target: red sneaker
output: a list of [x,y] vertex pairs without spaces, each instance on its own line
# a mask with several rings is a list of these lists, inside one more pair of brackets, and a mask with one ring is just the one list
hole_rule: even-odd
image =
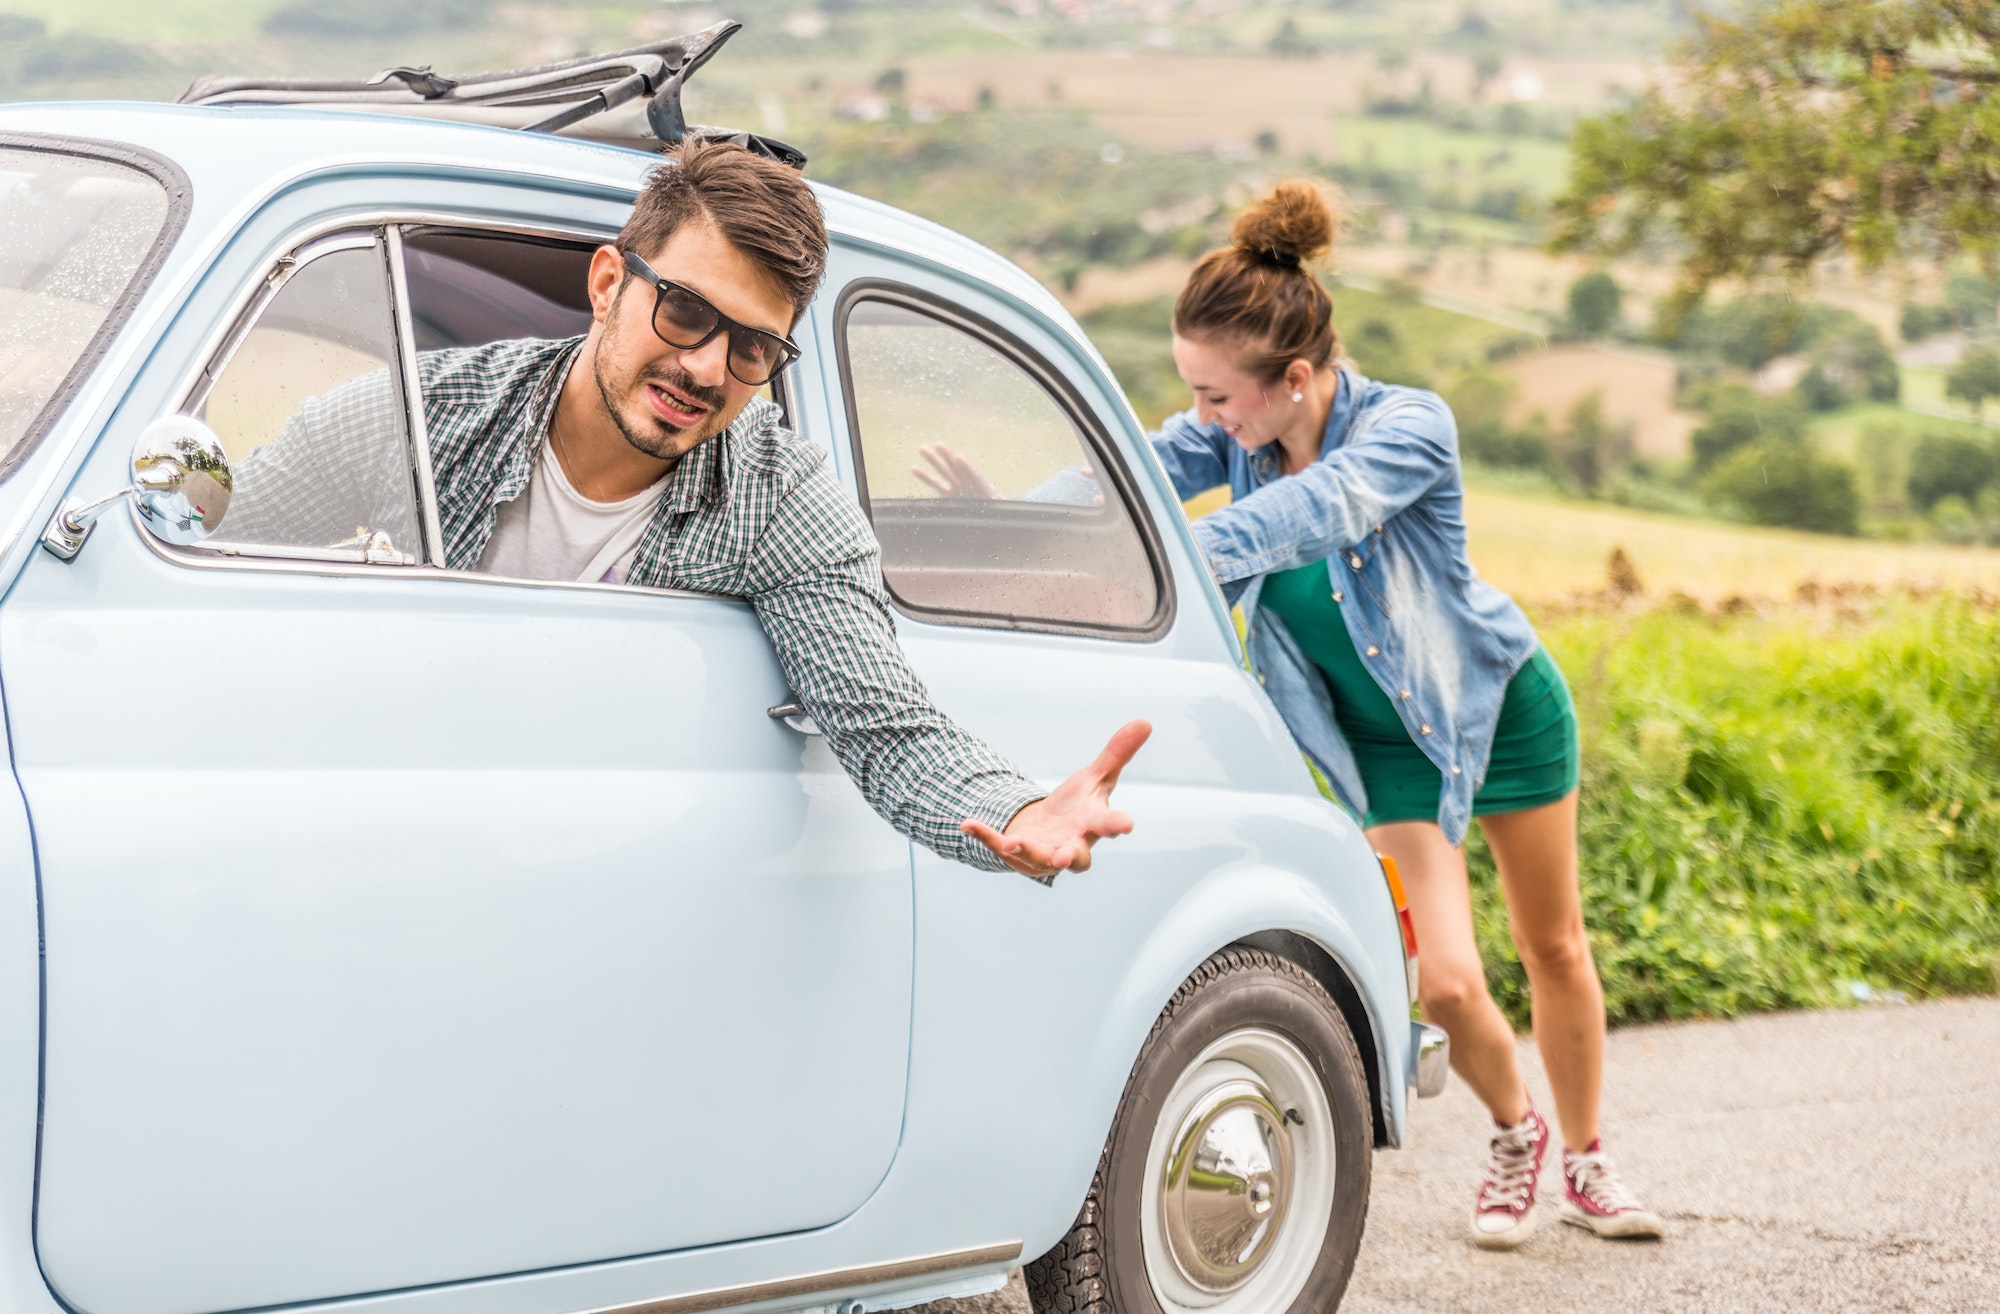
[[1565,1150],[1562,1161],[1567,1191],[1559,1212],[1564,1221],[1608,1238],[1661,1238],[1665,1231],[1662,1218],[1645,1207],[1617,1176],[1598,1139],[1593,1141],[1582,1154]]
[[1536,1222],[1535,1207],[1538,1176],[1549,1137],[1548,1127],[1531,1106],[1521,1122],[1512,1126],[1496,1123],[1486,1177],[1478,1196],[1473,1223],[1473,1238],[1478,1246],[1490,1249],[1511,1249],[1531,1236]]

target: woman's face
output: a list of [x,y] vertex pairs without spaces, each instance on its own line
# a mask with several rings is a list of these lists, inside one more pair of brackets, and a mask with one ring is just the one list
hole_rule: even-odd
[[1218,425],[1246,450],[1257,450],[1279,439],[1284,424],[1292,419],[1291,407],[1277,404],[1286,401],[1282,382],[1261,383],[1241,367],[1237,351],[1228,346],[1174,335],[1172,349],[1179,374],[1193,394],[1197,416],[1202,423]]

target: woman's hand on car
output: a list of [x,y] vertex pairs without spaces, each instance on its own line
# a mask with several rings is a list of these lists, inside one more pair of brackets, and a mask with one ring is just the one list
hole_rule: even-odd
[[961,831],[994,851],[1013,871],[1036,878],[1047,878],[1063,870],[1084,871],[1091,865],[1091,847],[1100,839],[1128,834],[1134,827],[1130,815],[1111,808],[1109,799],[1122,771],[1153,731],[1149,722],[1140,718],[1122,726],[1093,761],[1061,783],[1050,795],[1019,810],[1002,833],[978,821],[963,821]]
[[943,442],[918,448],[919,454],[929,466],[919,465],[911,468],[915,477],[946,498],[986,500],[1000,499],[1002,491],[966,458]]

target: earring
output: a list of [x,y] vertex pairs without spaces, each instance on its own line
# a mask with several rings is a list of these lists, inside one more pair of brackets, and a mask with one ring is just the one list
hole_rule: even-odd
[[1295,391],[1291,396],[1292,402],[1296,404],[1303,402],[1304,398],[1303,392]]

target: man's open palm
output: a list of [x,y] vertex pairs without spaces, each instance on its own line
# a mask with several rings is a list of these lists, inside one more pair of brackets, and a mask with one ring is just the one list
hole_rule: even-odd
[[1153,732],[1150,723],[1142,719],[1122,725],[1095,760],[1063,781],[1050,795],[1018,811],[1003,833],[977,821],[963,821],[961,831],[992,849],[1010,868],[1025,875],[1045,878],[1063,870],[1084,871],[1091,865],[1091,847],[1097,840],[1127,834],[1134,828],[1131,816],[1111,808],[1109,799],[1122,771]]

